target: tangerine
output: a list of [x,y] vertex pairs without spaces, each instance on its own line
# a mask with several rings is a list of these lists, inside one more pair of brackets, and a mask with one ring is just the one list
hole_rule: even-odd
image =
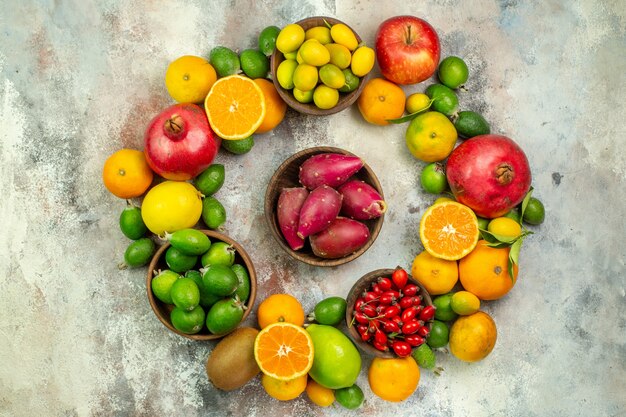
[[281,123],[285,116],[287,109],[287,104],[282,99],[278,93],[273,83],[263,78],[258,78],[253,81],[261,88],[264,96],[266,111],[265,116],[260,126],[256,129],[255,133],[265,133],[273,129]]
[[414,258],[411,271],[411,275],[422,284],[431,295],[445,294],[452,290],[458,279],[458,267],[457,262],[434,257],[426,251],[423,251]]
[[305,318],[305,314],[301,303],[294,297],[288,294],[273,294],[262,302],[259,306],[257,315],[260,328],[263,329],[273,323],[282,322],[291,323],[298,326],[303,326]]
[[[292,380],[302,376],[306,377],[313,364],[314,354],[314,347],[312,338],[304,328],[290,323],[281,322],[272,324],[261,330],[255,339],[254,348],[255,359],[261,371],[265,374],[273,378],[284,381]],[[306,379],[303,384],[306,386]]]
[[449,260],[458,260],[470,253],[476,246],[479,235],[478,222],[475,214],[470,208],[457,202],[444,202],[431,206],[424,214],[420,222],[420,237],[425,249],[433,256]]
[[472,293],[482,300],[493,300],[498,299],[504,296],[512,289],[515,284],[518,273],[518,266],[514,263],[513,270],[513,277],[510,276],[508,270],[509,254],[510,248],[497,248],[489,247],[487,241],[480,240],[473,251],[463,258],[459,263],[459,276],[461,283],[466,290]]
[[287,401],[295,399],[305,391],[307,384],[307,376],[306,374],[291,380],[280,380],[265,374],[263,374],[261,378],[261,383],[268,395],[280,401]]
[[117,197],[127,199],[141,196],[148,188],[151,184],[153,179],[153,172],[150,168],[142,151],[130,149],[121,149],[114,153],[105,161],[103,169],[103,181],[106,188]]
[[494,320],[485,312],[479,311],[475,313],[467,316],[461,316],[455,321],[450,330],[449,345],[451,353],[459,359],[468,362],[473,362],[478,361],[486,357],[493,349],[495,345],[497,337],[497,332]]
[[402,116],[404,112],[406,97],[404,91],[400,87],[393,83],[382,78],[373,78],[365,85],[361,94],[358,99],[357,103],[359,110],[366,121],[370,123],[383,126],[389,124],[388,120],[398,118]]
[[372,392],[384,400],[394,402],[399,402],[408,398],[417,388],[420,378],[420,373],[419,368],[416,362],[411,356],[401,358],[385,358],[375,357],[372,362],[368,374],[368,379]]
[[206,59],[196,56],[182,56],[174,61],[168,66],[165,77],[165,82],[168,92],[173,99],[180,103],[198,103],[204,100],[210,89],[217,79],[217,74],[213,66]]

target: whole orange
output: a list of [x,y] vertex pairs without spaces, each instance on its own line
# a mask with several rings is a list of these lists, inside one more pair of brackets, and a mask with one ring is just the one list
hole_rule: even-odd
[[153,179],[153,172],[150,168],[142,151],[129,149],[121,149],[113,154],[105,161],[103,169],[103,181],[106,188],[117,197],[127,199],[141,196],[148,188],[151,184]]
[[359,110],[366,121],[370,123],[383,126],[389,124],[388,119],[395,119],[401,117],[404,112],[406,97],[404,91],[400,87],[393,83],[382,78],[373,78],[365,85],[361,94],[358,99],[357,103]]
[[510,277],[508,270],[509,252],[510,248],[497,248],[489,247],[487,241],[480,240],[473,251],[459,261],[459,278],[464,289],[472,293],[482,300],[493,300],[498,299],[506,295],[514,287],[518,273],[518,266],[515,264],[513,268],[513,277]]
[[411,271],[411,275],[422,284],[431,295],[437,295],[449,293],[458,281],[458,270],[457,261],[452,261],[434,257],[426,251],[423,251],[414,258]]
[[495,345],[497,337],[497,332],[495,323],[491,317],[485,312],[479,311],[475,313],[467,316],[461,316],[455,321],[450,330],[449,341],[450,352],[459,359],[468,362],[473,362],[478,361],[486,357],[493,349]]
[[372,392],[384,400],[394,402],[399,402],[404,400],[411,396],[418,386],[420,378],[420,373],[418,365],[412,357],[408,356],[403,358],[382,358],[378,357],[374,358],[368,372],[368,379]]
[[264,133],[273,129],[281,123],[285,116],[287,108],[287,104],[281,98],[272,82],[266,79],[258,78],[253,80],[261,89],[265,99],[266,113],[262,123],[254,133]]
[[282,322],[286,322],[294,324],[298,326],[303,326],[305,318],[305,314],[301,303],[294,297],[288,294],[273,294],[262,302],[259,306],[257,314],[259,326],[262,329],[273,323]]

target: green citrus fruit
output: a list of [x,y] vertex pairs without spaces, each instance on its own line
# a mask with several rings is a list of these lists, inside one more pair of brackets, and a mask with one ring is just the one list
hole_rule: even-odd
[[436,161],[425,166],[420,175],[420,183],[425,191],[432,194],[440,194],[447,188],[448,184],[443,164]]
[[239,285],[239,281],[237,276],[229,266],[219,265],[212,265],[204,269],[202,281],[206,290],[215,295],[220,297],[224,297],[233,294]]
[[447,345],[449,340],[449,329],[446,323],[438,320],[433,320],[431,330],[426,339],[426,343],[432,348],[438,348],[443,347]]
[[319,70],[319,77],[323,84],[331,88],[338,89],[344,86],[346,82],[345,76],[341,69],[336,66],[332,64],[324,64]]
[[430,108],[447,116],[450,116],[457,112],[458,108],[458,99],[454,91],[442,84],[432,84],[426,89],[425,94],[433,101]]
[[236,249],[231,245],[225,242],[215,242],[203,256],[202,255],[201,262],[203,267],[214,265],[221,265],[229,267],[233,265],[235,259]]
[[124,255],[124,261],[127,267],[140,267],[146,265],[151,259],[155,251],[155,243],[149,238],[141,238],[132,242],[127,248]]
[[276,45],[276,39],[281,30],[276,26],[269,26],[264,28],[259,35],[258,43],[258,47],[261,52],[268,56],[274,52]]
[[237,155],[247,154],[253,147],[255,142],[253,136],[248,137],[243,139],[237,140],[223,140],[221,145],[227,151]]
[[361,389],[356,384],[352,385],[352,386],[335,390],[335,397],[336,401],[344,407],[353,410],[359,408],[363,404],[364,400],[364,395]]
[[209,250],[211,242],[208,236],[200,230],[189,228],[179,230],[171,234],[166,233],[165,237],[169,241],[171,245],[187,255],[193,255],[197,256],[202,254]]
[[331,389],[338,389],[352,386],[356,381],[361,369],[361,357],[357,349],[349,338],[340,330],[332,326],[317,324],[311,324],[306,329],[313,341],[314,347],[314,358],[313,365],[309,373],[312,378],[321,385]]
[[178,249],[172,246],[170,246],[166,251],[165,255],[165,259],[167,264],[170,269],[178,273],[183,273],[193,268],[197,264],[198,257],[194,255],[188,255],[184,253]]
[[205,289],[202,279],[202,275],[199,271],[195,270],[190,270],[185,273],[185,277],[193,280],[196,284],[200,292],[200,305],[204,308],[208,308],[214,304],[222,298],[217,296],[216,296]]
[[349,68],[347,68],[342,70],[345,80],[345,85],[339,88],[339,92],[346,93],[352,92],[358,88],[360,83],[360,78],[353,74]]
[[293,80],[295,71],[299,64],[296,60],[286,59],[280,63],[276,71],[276,76],[278,81],[282,88],[289,90],[294,89],[294,84]]
[[225,209],[221,203],[214,197],[207,197],[203,199],[201,216],[203,221],[209,229],[216,229],[222,225],[226,220],[227,215]]
[[229,332],[235,329],[241,321],[244,315],[243,304],[231,298],[225,298],[215,303],[210,309],[206,316],[206,325],[210,332],[214,334],[220,334]]
[[341,297],[329,297],[316,304],[312,317],[313,317],[317,323],[325,325],[335,326],[345,319],[347,304],[346,300]]
[[438,69],[438,76],[442,84],[452,89],[455,89],[462,85],[467,81],[469,72],[466,63],[461,58],[454,56],[450,56],[442,60]]
[[247,49],[242,51],[239,57],[242,71],[250,78],[264,78],[268,75],[270,67],[269,59],[267,57],[263,52],[253,49]]
[[460,315],[469,315],[474,313],[478,311],[480,307],[480,299],[475,295],[470,292],[466,291],[457,291],[453,296],[451,300],[451,307],[454,312]]
[[433,299],[433,304],[436,308],[435,315],[435,319],[445,321],[453,320],[458,315],[451,309],[451,300],[454,293],[450,293],[438,296]]
[[239,57],[233,50],[223,46],[217,46],[211,50],[209,59],[211,64],[215,69],[219,77],[223,77],[235,74],[239,72],[241,68]]
[[293,88],[292,92],[296,100],[301,103],[309,103],[313,101],[313,95],[314,91],[313,90],[305,91],[300,90],[296,88]]
[[526,208],[524,212],[523,220],[527,223],[533,225],[538,225],[544,222],[545,216],[545,209],[543,203],[535,197],[531,197]]
[[129,204],[121,213],[119,221],[120,228],[123,234],[130,239],[135,240],[139,239],[145,235],[148,230],[141,216],[141,208]]

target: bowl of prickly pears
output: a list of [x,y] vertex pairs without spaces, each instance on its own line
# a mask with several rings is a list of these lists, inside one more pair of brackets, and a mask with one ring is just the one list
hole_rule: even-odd
[[380,269],[368,273],[355,282],[347,297],[346,319],[349,335],[359,348],[369,355],[388,358],[410,356],[413,350],[426,342],[434,318],[435,308],[428,292],[422,285],[403,269],[399,267],[395,269]]
[[254,303],[256,295],[256,273],[250,257],[240,244],[228,236],[212,230],[183,229],[172,233],[165,233],[166,243],[159,248],[150,262],[146,279],[147,293],[150,305],[158,319],[170,330],[175,333],[193,340],[211,340],[220,338],[235,330],[249,314]]
[[270,180],[265,195],[265,217],[271,232],[280,247],[297,260],[316,266],[337,266],[351,261],[362,255],[375,241],[382,227],[387,206],[381,185],[372,169],[357,155],[337,147],[316,147],[303,150],[291,156],[280,165]]

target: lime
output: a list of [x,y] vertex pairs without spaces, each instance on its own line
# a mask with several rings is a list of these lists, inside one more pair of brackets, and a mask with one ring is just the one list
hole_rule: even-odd
[[216,242],[209,249],[202,257],[201,260],[202,266],[205,267],[212,265],[221,265],[229,267],[233,265],[235,257],[236,249],[231,245],[225,242]]
[[438,296],[433,299],[433,304],[436,308],[435,317],[437,320],[441,320],[446,321],[453,320],[458,315],[451,309],[451,300],[454,293],[450,293]]
[[524,222],[533,225],[538,225],[544,222],[545,216],[545,210],[544,206],[541,201],[534,197],[531,197],[525,209],[523,217]]
[[294,73],[299,64],[296,60],[286,59],[280,63],[276,71],[276,76],[278,81],[282,88],[289,90],[294,88],[294,83],[293,81]]
[[316,26],[306,30],[305,35],[305,40],[314,39],[323,45],[330,44],[332,41],[329,28],[325,26]]
[[338,102],[339,98],[339,94],[338,90],[327,86],[322,84],[316,87],[314,91],[313,98],[315,104],[318,108],[323,109],[329,109],[335,106]]
[[299,50],[300,55],[304,63],[318,67],[327,64],[330,60],[330,54],[327,48],[326,48],[316,39],[309,39],[303,43]]
[[170,246],[166,251],[165,255],[165,259],[167,264],[170,269],[178,273],[183,273],[193,268],[196,264],[198,257],[194,255],[188,255],[184,253],[178,249],[172,246]]
[[276,26],[269,26],[264,28],[259,35],[258,43],[258,47],[261,52],[268,56],[274,52],[276,45],[276,39],[281,30]]
[[171,288],[170,293],[174,305],[182,310],[191,311],[200,303],[200,294],[199,289],[195,282],[190,278],[183,277],[174,282]]
[[344,407],[353,410],[359,408],[363,404],[364,400],[364,395],[361,389],[356,384],[352,385],[352,386],[335,390],[335,397],[336,401]]
[[205,289],[202,279],[202,275],[199,271],[195,270],[190,270],[185,273],[185,277],[193,280],[196,284],[200,292],[200,305],[205,308],[208,308],[214,304],[222,298],[214,295]]
[[341,69],[346,69],[350,66],[351,62],[352,56],[349,50],[344,46],[339,44],[333,43],[325,45],[330,54],[330,63],[337,66]]
[[455,127],[460,136],[467,138],[490,133],[490,127],[487,121],[478,113],[471,111],[463,111],[458,113],[458,117],[454,122]]
[[226,298],[215,303],[210,309],[206,317],[206,325],[210,332],[216,334],[220,334],[229,332],[236,328],[241,321],[243,317],[244,312],[242,303],[231,298]]
[[169,241],[171,245],[187,255],[193,255],[197,256],[206,252],[211,247],[211,242],[208,236],[200,230],[190,228],[178,230],[172,234],[165,233],[165,238]]
[[205,318],[205,313],[202,307],[198,306],[189,311],[184,310],[176,307],[170,312],[170,319],[174,327],[179,331],[186,334],[194,334],[199,332],[203,326]]
[[313,101],[313,90],[305,91],[300,90],[296,88],[293,88],[292,92],[296,100],[301,103],[309,103]]
[[412,356],[419,366],[426,369],[433,369],[436,364],[436,358],[434,353],[428,344],[424,343],[412,351]]
[[247,269],[243,265],[239,264],[233,264],[230,269],[234,272],[238,279],[238,285],[235,294],[241,302],[246,302],[249,296],[251,287],[250,286],[250,280]]
[[353,74],[349,68],[347,68],[342,70],[345,78],[345,84],[343,87],[339,88],[339,92],[346,93],[352,92],[358,88],[360,83],[360,78]]
[[297,24],[289,24],[282,29],[279,33],[276,39],[276,48],[283,53],[287,53],[292,52],[297,50],[303,42],[305,38],[305,32],[303,28]]
[[426,89],[425,94],[432,100],[431,109],[449,116],[453,115],[458,110],[458,98],[453,90],[441,84],[432,84]]
[[223,164],[212,164],[198,176],[194,180],[194,184],[199,191],[205,196],[210,196],[216,193],[223,186],[225,179],[225,169]]
[[211,265],[204,269],[202,280],[206,290],[215,295],[221,297],[227,296],[233,294],[238,287],[239,281],[236,275],[229,266],[219,265]]
[[407,113],[411,114],[425,110],[430,107],[430,98],[426,94],[420,93],[415,93],[408,96],[406,100],[405,108]]
[[304,63],[298,65],[293,74],[293,82],[295,87],[303,91],[308,91],[313,89],[317,85],[318,79],[318,72],[315,66]]
[[484,236],[482,230],[487,230],[490,219],[488,219],[480,217],[477,216],[478,226],[480,230],[481,238],[484,239]]
[[221,203],[214,197],[207,197],[203,199],[202,206],[202,211],[201,216],[203,221],[209,229],[216,229],[223,224],[226,220],[226,213],[225,209]]
[[477,296],[472,293],[468,291],[457,291],[453,296],[451,300],[451,307],[454,312],[460,315],[469,315],[474,313],[478,311],[480,307],[480,300]]
[[323,84],[334,89],[338,89],[344,86],[346,81],[344,74],[340,68],[332,64],[327,64],[322,66],[319,70],[319,77]]
[[465,62],[461,58],[454,56],[450,56],[442,60],[438,69],[438,76],[441,83],[450,88],[455,89],[464,84],[468,78],[468,68]]
[[510,211],[503,215],[503,217],[507,217],[512,219],[516,221],[516,222],[520,222],[521,221],[520,214],[519,210],[516,208],[514,208],[510,210]]
[[248,137],[243,139],[237,140],[222,140],[222,147],[229,152],[238,155],[246,154],[253,148],[254,144],[254,139],[252,135]]
[[124,262],[126,266],[133,267],[140,267],[146,265],[150,260],[155,251],[155,244],[150,238],[140,238],[129,245],[126,250],[124,256]]
[[158,273],[158,275],[153,278],[151,282],[151,287],[152,291],[156,298],[163,302],[167,304],[172,304],[173,302],[171,296],[171,288],[176,281],[182,277],[177,273],[170,270],[165,270]]
[[313,314],[309,316],[317,322],[321,324],[334,326],[341,322],[345,317],[347,305],[346,300],[341,297],[330,297],[321,301],[315,306]]
[[214,67],[219,77],[223,77],[240,72],[240,61],[238,55],[232,50],[223,46],[217,46],[212,49],[209,57],[211,65]]
[[242,51],[239,58],[243,72],[250,78],[264,78],[268,75],[270,67],[269,59],[267,57],[263,52],[253,49],[247,49]]
[[426,339],[426,343],[432,348],[438,348],[443,347],[448,344],[449,338],[449,329],[446,323],[438,320],[433,320],[431,330]]
[[439,162],[434,162],[425,166],[420,175],[420,183],[425,191],[432,194],[440,194],[447,188],[448,184],[443,164]]
[[141,216],[141,209],[131,204],[129,204],[122,212],[119,221],[120,228],[123,234],[130,239],[135,240],[139,239],[145,235],[148,230]]

